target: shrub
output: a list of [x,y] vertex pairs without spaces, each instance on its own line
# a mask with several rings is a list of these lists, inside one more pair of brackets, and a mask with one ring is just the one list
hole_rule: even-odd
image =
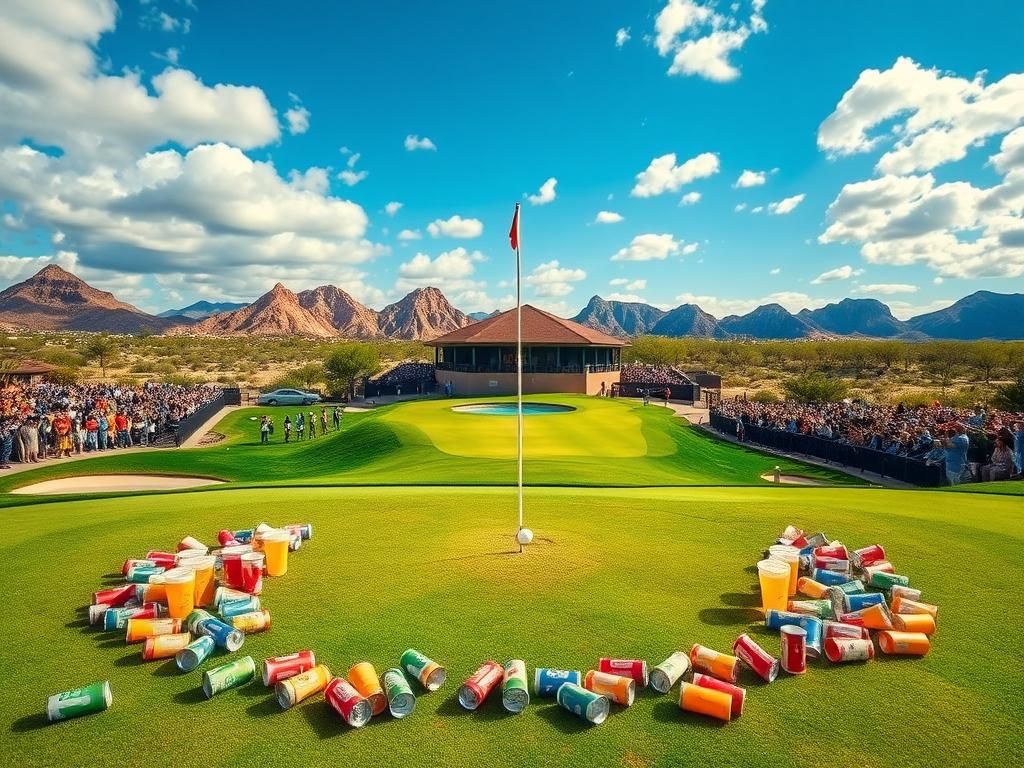
[[765,389],[757,391],[750,399],[754,402],[759,403],[775,403],[780,401],[780,399],[775,393],[770,390]]
[[993,404],[998,408],[1013,412],[1020,412],[1024,411],[1024,373],[1019,373],[1016,381],[997,387],[995,395],[993,399]]
[[818,403],[839,401],[848,396],[849,386],[841,379],[824,375],[817,372],[793,378],[783,382],[783,387],[789,399],[805,403]]

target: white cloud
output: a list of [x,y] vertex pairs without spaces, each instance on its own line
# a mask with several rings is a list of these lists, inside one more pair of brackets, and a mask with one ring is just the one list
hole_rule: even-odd
[[583,269],[562,267],[557,259],[552,261],[540,264],[526,277],[524,282],[533,288],[536,295],[542,297],[563,297],[572,292],[574,288],[573,284],[586,279],[586,273]]
[[[962,159],[972,146],[979,146],[989,137],[1005,133],[1024,122],[1024,73],[1009,74],[997,82],[985,86],[984,72],[971,80],[922,67],[910,58],[901,57],[887,70],[866,69],[843,96],[832,113],[818,128],[818,146],[832,155],[846,155],[868,151],[894,140],[894,146],[879,159],[876,170],[884,174],[902,174],[930,170],[942,164]],[[893,120],[901,120],[888,131],[887,124]]]
[[614,286],[623,286],[627,285],[630,281],[626,278],[614,278],[609,281],[609,285]]
[[830,282],[850,279],[851,277],[858,276],[863,273],[863,270],[855,269],[849,265],[843,265],[843,266],[823,272],[810,282],[815,285]]
[[647,168],[636,176],[636,183],[631,192],[631,196],[644,198],[658,195],[668,192],[675,192],[682,186],[701,178],[706,178],[719,172],[720,162],[716,153],[705,152],[676,166],[676,153],[670,153],[653,159]]
[[680,201],[680,206],[685,206],[694,205],[702,199],[701,193],[694,191],[684,194]]
[[289,174],[289,184],[297,190],[313,192],[319,195],[325,195],[329,188],[328,169],[319,167],[311,167],[304,172],[293,169]]
[[675,240],[671,234],[642,234],[634,237],[629,246],[619,250],[611,257],[611,261],[641,261],[664,260],[670,255],[678,253],[682,246],[681,242]]
[[773,276],[779,275],[781,272],[781,268],[775,267],[777,268],[770,269],[769,274]]
[[432,260],[427,254],[418,253],[408,262],[402,263],[399,268],[400,277],[412,280],[428,281],[431,285],[441,285],[449,281],[466,279],[475,272],[475,264],[486,259],[480,251],[469,251],[462,246],[442,253]]
[[438,219],[427,225],[427,230],[430,235],[435,238],[444,236],[449,237],[466,239],[478,237],[483,233],[483,224],[480,220],[473,218],[463,218],[457,214],[446,220]]
[[394,217],[397,213],[403,206],[403,203],[396,201],[392,201],[387,203],[384,207],[386,214],[390,217]]
[[741,212],[747,208],[747,203],[742,202],[737,204],[736,204],[734,208],[734,212]]
[[611,301],[616,301],[632,303],[644,303],[645,299],[641,296],[637,294],[630,293],[610,292],[605,298]]
[[769,213],[775,215],[785,215],[790,213],[798,207],[802,203],[805,198],[805,194],[798,194],[793,196],[788,197],[776,202],[769,203],[768,208]]
[[623,221],[624,217],[616,212],[602,210],[598,212],[595,218],[595,223],[611,224]]
[[352,187],[364,180],[369,174],[369,172],[364,170],[360,171],[354,171],[347,168],[338,173],[338,179],[344,182],[347,186]]
[[545,205],[555,200],[556,196],[556,192],[557,178],[551,177],[546,180],[541,186],[537,194],[527,196],[528,201],[533,205]]
[[677,37],[681,34],[702,25],[711,19],[713,14],[710,8],[690,0],[669,0],[665,7],[660,11],[655,21],[655,29],[657,34],[655,44],[659,53],[664,57],[677,46]]
[[697,251],[700,246],[696,243],[687,243],[681,250],[682,255],[686,256],[691,255]]
[[830,303],[833,299],[813,298],[804,293],[791,291],[775,292],[759,298],[724,298],[711,295],[696,295],[692,293],[684,293],[676,296],[675,301],[679,304],[695,304],[716,318],[722,318],[729,315],[743,315],[765,304],[778,304],[794,314],[803,308],[814,309]]
[[944,283],[944,278],[940,276],[937,276],[933,278],[932,282],[936,285],[940,285]]
[[893,283],[886,283],[882,284],[873,284],[861,285],[855,291],[862,294],[870,294],[891,295],[913,293],[918,292],[919,288],[913,284]]
[[630,28],[621,28],[616,31],[615,38],[615,44],[617,48],[621,48],[631,39]]
[[765,0],[752,0],[750,18],[744,22],[738,15],[739,5],[734,3],[727,13],[718,13],[713,3],[698,2],[694,0],[669,0],[655,19],[655,46],[662,57],[672,55],[672,62],[668,70],[669,75],[696,75],[715,82],[729,82],[739,77],[740,71],[731,61],[732,54],[743,47],[751,35],[768,31],[763,15]]
[[170,47],[164,52],[151,52],[152,57],[165,62],[176,67],[179,63],[181,52],[179,48],[175,47]]
[[418,240],[422,238],[422,234],[419,230],[404,229],[399,232],[397,238],[402,241],[407,241]]
[[747,188],[764,185],[766,182],[767,173],[764,171],[755,171],[744,169],[734,184],[734,188]]
[[287,124],[288,130],[291,135],[298,135],[306,133],[309,129],[311,113],[301,103],[297,103],[291,108],[287,110],[284,114]]
[[639,279],[631,280],[627,278],[615,278],[609,281],[609,285],[616,287],[621,287],[628,291],[638,291],[645,290],[647,286],[647,279]]
[[425,150],[430,151],[436,151],[436,146],[432,140],[427,137],[421,137],[417,135],[407,135],[404,141],[404,146],[407,151]]
[[755,206],[750,209],[751,213],[756,214],[758,214],[764,211],[764,206]]

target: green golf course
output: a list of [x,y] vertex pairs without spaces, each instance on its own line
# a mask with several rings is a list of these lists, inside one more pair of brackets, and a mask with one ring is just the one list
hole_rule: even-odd
[[[229,414],[216,428],[226,439],[205,448],[103,456],[6,477],[4,490],[45,479],[109,472],[203,475],[228,481],[210,490],[77,497],[3,496],[4,625],[0,661],[7,683],[0,708],[5,764],[155,766],[200,762],[209,766],[417,765],[626,766],[833,764],[855,766],[1013,765],[1022,754],[1024,617],[1017,607],[1024,576],[1024,508],[1013,492],[959,494],[871,488],[848,476],[724,443],[682,423],[664,408],[548,395],[537,400],[574,405],[576,412],[527,418],[526,522],[538,538],[521,553],[515,545],[514,418],[453,413],[454,401],[419,401],[345,416],[340,432],[302,443],[261,446],[252,416],[271,411],[279,428],[285,410],[242,409]],[[725,653],[744,631],[777,656],[779,637],[762,627],[754,563],[790,522],[855,547],[882,543],[895,567],[940,610],[931,653],[923,658],[881,657],[862,665],[810,661],[808,673],[765,684],[745,669],[739,679],[748,692],[743,716],[725,725],[678,709],[678,687],[663,697],[644,689],[630,709],[615,706],[607,723],[591,727],[548,700],[534,698],[523,714],[506,715],[496,693],[474,714],[459,708],[456,689],[486,659],[524,658],[528,666],[590,670],[601,656],[644,658],[651,665],[698,642]],[[197,671],[180,674],[172,661],[142,662],[138,645],[88,626],[84,609],[96,589],[121,583],[121,562],[192,536],[213,544],[218,530],[248,528],[260,523],[311,522],[315,536],[291,556],[287,575],[266,580],[262,600],[274,619],[271,631],[250,636],[236,655],[218,651]],[[417,711],[400,722],[384,714],[359,731],[345,725],[319,694],[285,712],[259,680],[206,700],[201,692],[201,669],[248,654],[256,660],[309,648],[338,676],[365,659],[386,670],[411,646],[448,667],[448,683],[432,694],[417,687]],[[44,714],[46,696],[97,680],[110,680],[114,704],[102,714],[49,725]],[[759,478],[776,465],[828,487],[775,487]]]

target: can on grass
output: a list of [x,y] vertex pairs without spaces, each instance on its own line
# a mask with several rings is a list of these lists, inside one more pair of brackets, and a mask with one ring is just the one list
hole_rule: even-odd
[[197,633],[208,635],[213,638],[216,645],[230,652],[234,652],[241,648],[244,642],[245,636],[241,631],[215,617],[211,617],[200,621],[197,625]]
[[647,661],[639,659],[616,659],[604,657],[599,658],[598,671],[632,678],[639,688],[647,687],[649,679]]
[[222,618],[229,619],[242,614],[258,611],[261,609],[261,605],[260,598],[248,594],[246,598],[238,599],[224,600],[218,605],[218,610]]
[[728,693],[692,683],[681,682],[680,689],[679,707],[683,710],[715,718],[726,722],[730,721],[733,707],[733,697]]
[[869,606],[856,611],[845,613],[836,618],[841,622],[862,626],[869,629],[884,630],[893,629],[892,619],[888,607],[883,603]]
[[447,674],[446,669],[420,652],[414,649],[407,649],[400,658],[400,665],[409,675],[418,680],[421,685],[429,691],[436,691],[445,683]]
[[189,645],[192,636],[187,632],[163,635],[146,638],[143,645],[142,658],[147,661],[173,657],[180,651]]
[[891,631],[881,631],[878,636],[879,650],[888,655],[915,655],[924,656],[930,651],[930,641],[928,636],[922,633]]
[[254,634],[271,629],[271,617],[268,610],[264,609],[256,611],[235,615],[230,620],[230,624],[237,630],[247,634]]
[[490,693],[504,679],[504,670],[502,666],[493,661],[485,661],[474,674],[463,683],[458,692],[458,701],[463,708],[472,711],[476,710],[480,706]]
[[807,632],[803,627],[792,625],[787,625],[780,628],[781,640],[781,668],[789,674],[804,674],[806,670],[806,662]]
[[927,635],[935,634],[936,626],[935,620],[930,614],[924,613],[919,614],[897,614],[892,616],[893,628],[902,632],[908,632],[921,633]]
[[180,671],[187,672],[195,669],[210,656],[215,646],[213,639],[208,636],[204,635],[196,638],[184,648],[178,651],[175,657],[176,663]]
[[649,680],[650,686],[657,692],[663,694],[669,692],[674,685],[690,670],[690,664],[689,653],[678,651],[673,653],[650,671]]
[[854,567],[861,569],[879,562],[886,560],[886,556],[884,548],[878,544],[874,544],[850,552],[850,559]]
[[109,681],[100,681],[78,688],[49,696],[47,701],[46,712],[48,721],[55,722],[105,711],[112,704],[112,693]]
[[895,586],[909,586],[909,577],[892,573],[880,571],[876,571],[871,573],[868,583],[869,586],[884,590],[888,590]]
[[874,658],[874,646],[870,639],[826,638],[824,645],[824,652],[830,662],[835,663],[858,661],[867,661]]
[[254,678],[256,673],[255,663],[251,656],[246,656],[213,668],[204,672],[202,685],[204,693],[208,699],[223,691],[246,684]]
[[381,685],[387,698],[388,708],[393,717],[400,719],[412,714],[415,708],[416,699],[404,673],[399,668],[392,668],[385,671],[381,679]]
[[119,607],[136,598],[136,585],[132,584],[128,584],[117,587],[98,591],[93,593],[93,605],[105,604],[109,607]]
[[534,692],[537,697],[552,698],[556,696],[558,688],[568,682],[578,685],[582,684],[582,676],[579,671],[554,669],[550,668],[536,668],[534,679]]
[[329,706],[350,726],[356,728],[362,727],[371,719],[372,711],[370,703],[358,693],[354,687],[343,678],[335,678],[327,684],[325,691],[325,698]]
[[894,595],[891,606],[892,612],[896,614],[925,614],[929,615],[933,618],[937,618],[937,613],[938,607],[934,605],[922,602],[898,595]]
[[379,677],[373,665],[369,662],[357,662],[349,669],[347,678],[351,685],[356,689],[359,694],[370,703],[372,717],[383,713],[387,707],[387,699],[382,688]]
[[315,654],[310,650],[306,650],[295,653],[269,658],[264,661],[262,667],[262,678],[265,686],[270,687],[283,680],[302,673],[316,666]]
[[690,661],[694,671],[704,672],[729,682],[735,683],[738,672],[738,659],[734,656],[716,651],[696,643],[690,650]]
[[[815,616],[822,619],[827,619],[834,618],[835,614],[832,597],[825,599],[801,600],[789,600],[787,607],[790,612],[800,613],[804,615]],[[840,597],[841,601],[845,599],[845,594]]]
[[506,662],[503,669],[502,696],[502,703],[507,712],[520,713],[529,705],[529,696],[526,665],[524,661],[519,659],[513,659]]
[[846,624],[836,621],[823,621],[824,641],[830,638],[845,639],[870,639],[870,634],[867,628],[850,624]]
[[829,588],[825,585],[815,581],[811,578],[807,577],[799,577],[797,585],[797,590],[800,594],[808,597],[812,599],[819,599],[827,597]]
[[771,683],[776,679],[780,666],[779,661],[759,645],[747,634],[741,634],[734,643],[732,649],[735,656],[766,682]]
[[577,684],[566,682],[557,689],[556,700],[558,705],[588,722],[595,725],[603,723],[608,717],[610,710],[610,703],[607,697],[589,690]]
[[846,596],[846,612],[857,611],[875,605],[879,605],[885,602],[884,594],[877,592],[872,593],[852,594]]
[[584,680],[584,687],[588,690],[607,697],[611,702],[627,707],[631,706],[635,700],[636,684],[632,678],[591,670],[586,673]]
[[745,699],[746,690],[738,686],[705,674],[695,673],[693,677],[693,685],[710,690],[718,691],[729,696],[731,701],[731,716],[734,718],[742,715]]
[[141,642],[149,637],[180,633],[182,628],[182,620],[169,618],[153,618],[139,619],[129,618],[126,623],[126,643],[132,643]]
[[320,664],[305,672],[288,678],[277,683],[275,687],[275,696],[281,708],[287,710],[309,697],[323,690],[331,679],[331,673],[325,665]]
[[907,586],[894,585],[890,590],[890,594],[893,599],[898,597],[913,601],[920,601],[922,595],[921,590],[912,588]]

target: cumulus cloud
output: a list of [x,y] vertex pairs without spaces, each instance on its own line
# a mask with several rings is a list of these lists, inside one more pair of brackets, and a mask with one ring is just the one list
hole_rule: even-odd
[[422,238],[421,232],[417,230],[404,229],[399,232],[398,237],[399,240],[406,241],[418,240]]
[[691,255],[697,251],[700,246],[696,243],[689,243],[685,245],[681,250],[682,256]]
[[402,263],[399,268],[399,274],[401,278],[420,281],[417,285],[429,284],[439,286],[451,281],[465,280],[475,272],[475,264],[486,259],[480,251],[469,251],[463,247],[459,247],[445,252],[432,259],[427,254],[418,253],[408,262]]
[[609,281],[609,285],[617,287],[622,287],[627,291],[636,291],[645,290],[647,286],[647,279],[640,279],[632,280],[625,278],[616,278]]
[[791,291],[776,292],[757,298],[727,298],[710,295],[699,295],[691,293],[683,293],[674,297],[677,304],[695,304],[716,318],[722,318],[729,315],[743,315],[765,304],[779,304],[794,314],[804,308],[813,309],[821,307],[833,301],[832,299],[813,298],[804,293]]
[[311,114],[308,109],[298,103],[284,113],[287,124],[288,130],[291,135],[299,135],[307,132],[309,128]]
[[605,298],[611,301],[617,301],[631,303],[644,303],[645,299],[641,295],[631,293],[610,292]]
[[751,35],[766,32],[768,28],[763,15],[765,0],[751,0],[749,17],[744,19],[740,16],[741,6],[738,2],[728,7],[728,11],[719,12],[714,3],[694,0],[669,0],[655,19],[655,47],[663,57],[672,56],[672,61],[668,70],[669,75],[687,75],[698,76],[716,82],[729,82],[739,77],[740,72],[730,58],[743,47]]
[[624,218],[620,213],[602,210],[598,212],[595,218],[595,223],[609,224],[622,222]]
[[361,157],[360,153],[356,152],[349,154],[346,165],[347,167],[338,174],[338,179],[350,187],[354,186],[366,178],[370,173],[365,170],[356,171],[355,168]]
[[541,186],[538,193],[526,196],[531,205],[544,205],[556,200],[556,192],[557,178],[551,177],[546,180]]
[[679,188],[696,180],[714,175],[719,172],[720,162],[716,153],[705,152],[678,165],[676,153],[670,153],[653,159],[647,168],[636,176],[636,183],[631,192],[631,196],[644,198],[658,195],[668,192],[677,192]]
[[775,276],[780,274],[781,272],[781,268],[775,267],[777,268],[772,268],[769,272],[770,275]]
[[767,173],[764,171],[754,171],[745,169],[737,179],[733,186],[736,188],[747,188],[764,185],[766,182]]
[[680,201],[680,205],[685,206],[694,205],[702,199],[701,193],[696,191],[692,191],[682,196]]
[[826,271],[820,274],[812,280],[812,284],[822,284],[824,283],[850,279],[851,277],[858,276],[863,273],[864,270],[856,269],[849,265],[845,265]]
[[741,212],[747,208],[747,204],[743,202],[734,205],[734,212]]
[[776,202],[769,203],[768,208],[768,212],[773,215],[785,215],[790,213],[798,207],[802,203],[805,198],[805,194],[798,194],[793,196],[788,197]]
[[405,149],[410,152],[419,150],[436,151],[436,146],[430,138],[411,134],[406,136],[404,143]]
[[642,234],[634,237],[629,246],[622,248],[611,257],[611,261],[641,261],[664,260],[670,255],[678,253],[682,246],[682,242],[675,240],[671,234]]
[[396,201],[392,201],[387,203],[384,207],[385,213],[390,217],[395,216],[399,210],[403,207],[403,203]]
[[467,239],[478,237],[483,233],[483,224],[480,220],[473,218],[464,218],[456,214],[446,220],[438,219],[427,225],[427,230],[430,235],[435,238],[444,236],[449,237]]
[[575,289],[573,284],[586,279],[586,273],[583,269],[562,267],[557,259],[539,265],[526,277],[524,282],[533,288],[536,295],[542,297],[565,297]]
[[615,44],[617,48],[621,48],[631,39],[630,28],[621,28],[616,31],[615,38]]
[[913,284],[895,283],[878,283],[874,284],[868,284],[859,286],[856,291],[862,294],[871,294],[890,295],[914,293],[918,292],[919,288]]

